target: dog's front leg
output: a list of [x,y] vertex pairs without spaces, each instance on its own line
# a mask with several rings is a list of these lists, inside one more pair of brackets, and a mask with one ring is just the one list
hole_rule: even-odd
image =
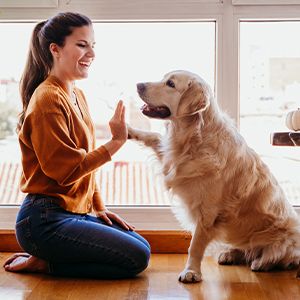
[[143,143],[146,146],[152,148],[152,149],[160,160],[161,156],[160,150],[161,142],[161,135],[158,133],[144,131],[133,128],[129,126],[127,126],[128,130],[128,137],[129,139],[133,139]]
[[201,263],[205,249],[208,244],[211,240],[211,237],[208,231],[203,228],[203,224],[198,222],[192,237],[191,243],[188,252],[188,259],[185,266],[184,270],[180,273],[179,277],[179,281],[186,283],[198,282],[202,280],[201,267]]

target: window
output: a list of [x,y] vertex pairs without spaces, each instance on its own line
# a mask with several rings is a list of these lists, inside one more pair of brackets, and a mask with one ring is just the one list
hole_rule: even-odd
[[[286,115],[290,111],[296,109],[300,104],[300,42],[294,37],[300,35],[300,22],[282,22],[241,22],[240,27],[240,128],[241,132],[248,142],[260,155],[267,164],[283,188],[290,202],[295,205],[300,205],[300,177],[295,175],[299,173],[300,160],[298,147],[275,147],[270,144],[270,133],[277,131],[289,131],[285,124]],[[293,35],[288,34],[293,31]]]
[[16,128],[18,114],[21,110],[21,102],[19,94],[19,81],[26,61],[31,33],[34,25],[30,23],[17,24],[19,23],[0,23],[0,34],[3,42],[0,51],[0,139],[0,205],[7,204],[19,204],[22,200],[24,196],[20,193],[18,185],[21,172],[19,147],[15,130]]
[[[156,81],[161,80],[164,74],[172,70],[185,69],[198,73],[200,69],[203,77],[214,87],[215,35],[215,22],[210,22],[174,22],[94,23],[96,45],[95,50],[96,58],[92,65],[88,80],[77,81],[77,85],[83,89],[88,99],[91,114],[95,124],[97,141],[99,145],[104,144],[110,136],[108,122],[119,99],[123,99],[127,107],[127,122],[135,127],[147,130],[163,131],[164,125],[163,121],[155,121],[143,116],[140,110],[142,103],[136,92],[136,83],[146,81]],[[14,131],[17,113],[21,108],[21,102],[18,92],[18,83],[24,67],[30,37],[34,24],[10,23],[0,24],[0,34],[6,41],[7,46],[0,49],[0,59],[2,67],[0,73],[1,101],[5,126],[2,130],[0,168],[1,177],[0,186],[0,204],[19,204],[25,196],[19,191],[18,183],[21,170],[20,165],[20,156],[17,137]],[[158,171],[151,159],[151,152],[129,140],[113,158],[113,162],[106,164],[100,168],[97,177],[103,198],[107,205],[145,205],[149,206],[169,205],[169,199]],[[21,36],[22,40],[15,41],[15,36]],[[16,59],[6,59],[13,54]],[[206,40],[206,47],[201,43]]]
[[[81,11],[100,23],[95,23],[97,43],[96,48],[99,53],[89,79],[78,83],[85,91],[87,95],[95,120],[107,121],[111,112],[109,106],[113,107],[120,96],[127,101],[127,116],[137,109],[135,105],[131,110],[130,99],[138,106],[141,101],[136,97],[135,86],[137,81],[159,80],[166,71],[175,68],[189,68],[205,78],[214,87],[219,103],[241,126],[241,130],[252,147],[262,154],[262,158],[268,160],[269,168],[280,157],[282,174],[299,174],[299,163],[291,158],[299,159],[299,149],[274,147],[270,147],[268,132],[263,136],[260,132],[256,139],[262,140],[263,146],[251,139],[251,130],[252,126],[251,115],[248,111],[249,101],[245,88],[247,84],[245,77],[247,65],[247,45],[251,44],[255,38],[247,30],[260,31],[259,25],[266,25],[265,21],[292,21],[293,30],[289,30],[285,36],[292,36],[297,40],[298,24],[300,12],[299,0],[265,0],[259,1],[235,0],[157,1],[135,1],[133,6],[131,1],[102,1],[90,0],[88,6],[83,6],[84,0],[58,1],[58,9],[38,8],[9,8],[1,7],[0,22],[0,34],[7,32],[5,43],[1,42],[0,57],[0,74],[10,69],[14,69],[13,65],[18,66],[20,75],[23,68],[32,24],[26,24],[26,22],[46,19],[58,11]],[[173,230],[181,228],[174,219],[169,207],[143,206],[134,205],[128,208],[119,207],[113,209],[141,229],[162,229]],[[266,106],[257,121],[265,128],[265,123],[258,120],[270,120],[269,116],[262,116],[267,111],[273,111],[272,100],[269,93],[264,93],[259,103]],[[2,206],[0,210],[0,220],[7,220],[7,228],[11,228],[18,208],[9,208]],[[148,167],[153,165],[145,150],[138,151],[137,161],[143,161]],[[8,137],[0,140],[0,161],[4,158],[2,145],[7,145],[7,141],[15,137]],[[183,41],[193,44],[195,48],[185,49],[179,52],[178,47]],[[102,105],[100,110],[105,108],[107,113],[103,116],[91,102],[92,98]],[[111,54],[107,52],[107,45],[113,45],[114,63],[109,64]],[[9,30],[15,26],[20,26],[25,30],[22,35]],[[114,160],[116,163],[129,156],[121,151]],[[117,41],[129,36],[130,32],[135,34],[130,43]],[[170,42],[173,47],[171,52],[160,46],[157,41],[165,45]],[[161,122],[156,122],[146,125],[156,129],[161,129]],[[4,180],[3,174],[9,170],[0,169],[0,186]],[[278,126],[284,126],[284,117],[276,118]],[[203,40],[199,38],[207,29],[210,34]],[[6,90],[7,85],[1,84],[0,97]],[[286,72],[288,66],[279,64],[277,67]],[[12,148],[5,148],[5,155],[12,154]],[[280,130],[274,122],[274,127],[270,126],[269,131]],[[164,57],[163,62],[157,62],[151,58]],[[13,52],[10,47],[17,43],[17,53]],[[299,205],[298,199],[292,198],[288,195],[292,202]],[[9,204],[10,197],[6,197],[2,203]],[[123,171],[125,165],[120,164],[115,166]],[[11,79],[11,74],[5,73],[4,79]],[[121,178],[123,173],[118,171],[114,176]],[[295,41],[290,40],[287,48],[291,48]],[[132,69],[132,62],[139,60],[138,64]],[[104,36],[108,29],[111,33],[111,37]],[[107,55],[103,62],[98,57],[102,55]],[[269,6],[262,10],[262,1]],[[147,36],[153,41],[154,45],[147,42]],[[10,171],[16,175],[16,170],[11,166]],[[95,78],[97,70],[102,77]],[[193,61],[186,64],[190,57],[194,57]],[[300,183],[296,181],[296,188],[299,189]],[[105,68],[105,62],[112,68]],[[28,25],[28,35],[24,32]],[[122,80],[114,80],[114,75]],[[130,87],[126,92],[122,87]],[[162,24],[161,32],[157,28]],[[18,74],[13,78],[18,81]],[[119,198],[119,205],[124,205]],[[136,204],[132,197],[131,204]],[[134,54],[128,53],[131,48]],[[120,63],[127,67],[119,67]],[[108,179],[113,175],[105,175]],[[119,190],[114,191],[120,196]],[[57,3],[51,0],[47,3]],[[97,132],[102,132],[99,126]],[[152,27],[156,35],[152,34]],[[208,56],[202,54],[210,52]],[[262,82],[267,81],[265,76]],[[168,57],[175,58],[171,61]],[[247,127],[247,121],[251,126]],[[264,41],[260,40],[263,46]]]

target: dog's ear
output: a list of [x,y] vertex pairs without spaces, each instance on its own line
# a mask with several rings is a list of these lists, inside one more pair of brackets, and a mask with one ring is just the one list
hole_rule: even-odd
[[210,100],[209,91],[206,87],[195,80],[190,80],[188,84],[188,87],[181,97],[177,113],[178,116],[192,114],[205,110],[209,104],[209,98]]

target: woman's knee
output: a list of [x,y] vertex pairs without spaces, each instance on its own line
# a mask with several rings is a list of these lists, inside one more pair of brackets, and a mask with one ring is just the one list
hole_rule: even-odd
[[134,256],[134,260],[135,262],[132,269],[131,268],[132,275],[135,275],[145,270],[148,266],[150,258],[151,252],[151,248],[143,244],[140,248],[136,250],[136,252]]
[[144,247],[143,253],[144,254],[140,256],[140,260],[139,265],[140,263],[140,267],[142,270],[146,269],[149,263],[151,252],[151,251],[150,247]]

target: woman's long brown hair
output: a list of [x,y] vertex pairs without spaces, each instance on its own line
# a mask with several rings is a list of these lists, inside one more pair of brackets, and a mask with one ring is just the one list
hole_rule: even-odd
[[42,82],[46,79],[53,65],[53,58],[49,48],[51,43],[54,43],[63,48],[66,37],[72,34],[74,28],[78,27],[87,26],[92,24],[91,20],[87,17],[77,13],[67,12],[65,13],[60,13],[46,21],[41,22],[36,25],[33,31],[31,38],[29,51],[26,64],[20,82],[20,94],[21,96],[23,109],[19,116],[19,119],[17,127],[17,132],[19,132],[24,121],[27,108],[31,98],[35,90],[39,85]]

